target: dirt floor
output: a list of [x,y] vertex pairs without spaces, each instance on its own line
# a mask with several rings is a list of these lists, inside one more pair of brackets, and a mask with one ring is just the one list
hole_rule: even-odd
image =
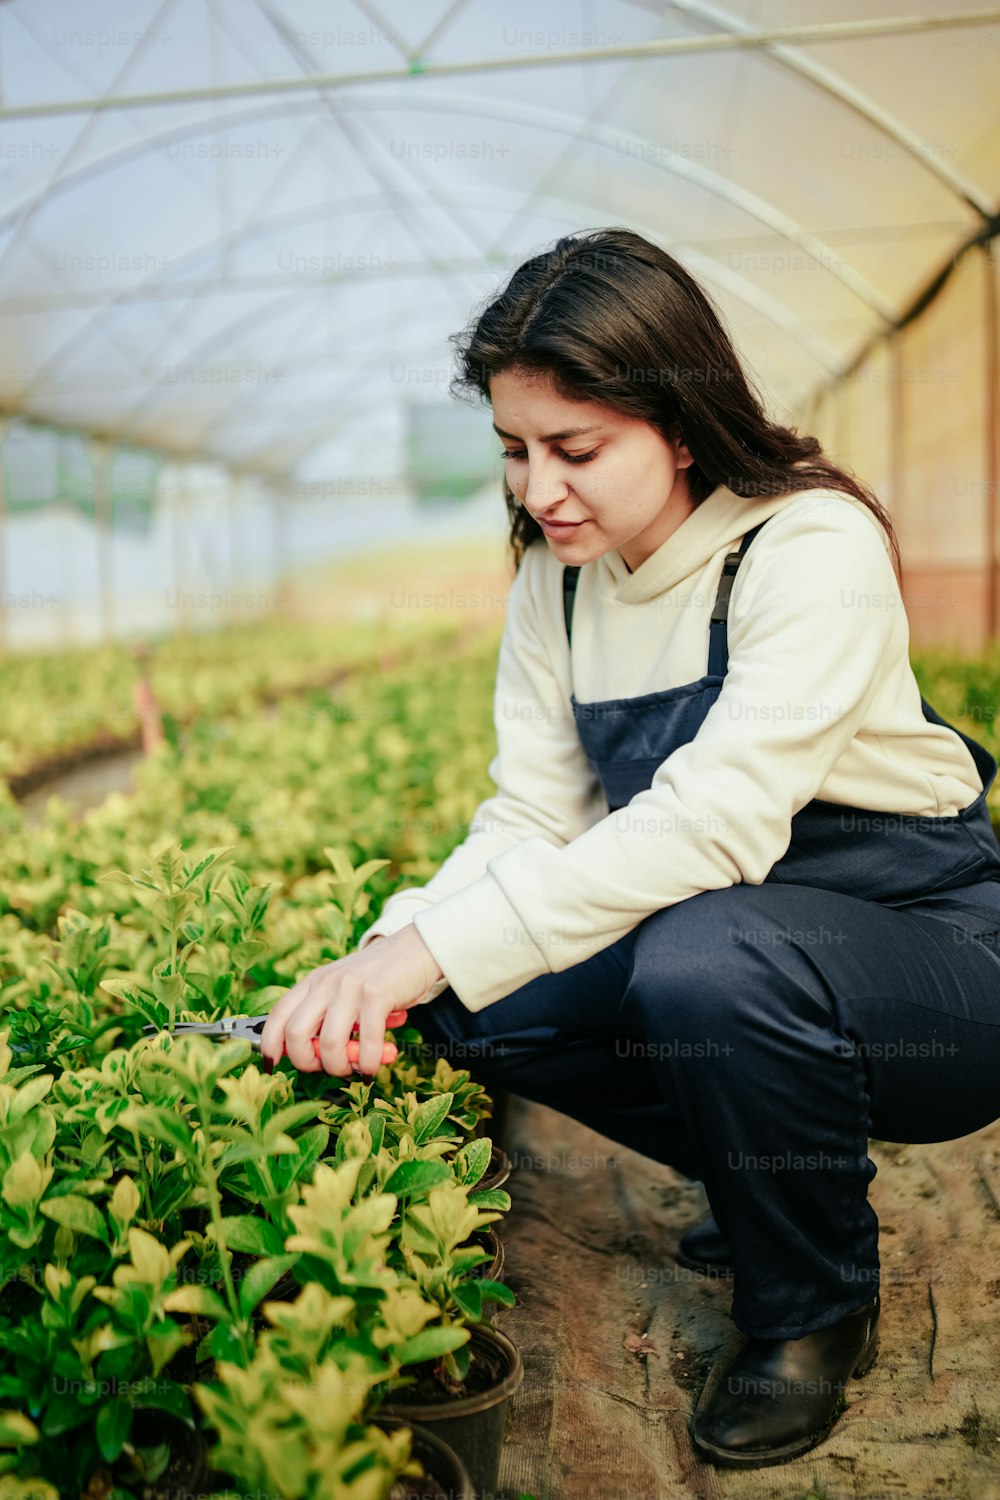
[[746,1471],[716,1469],[693,1455],[686,1429],[689,1413],[714,1362],[739,1347],[743,1339],[729,1317],[732,1284],[685,1271],[671,1257],[678,1238],[707,1210],[702,1187],[553,1111],[511,1095],[502,1141],[515,1166],[506,1185],[514,1204],[500,1227],[506,1251],[504,1279],[517,1294],[518,1306],[499,1312],[495,1322],[520,1348],[526,1377],[510,1403],[500,1479],[503,1500],[680,1500],[717,1500],[897,1500],[1000,1500],[1000,1123],[956,1142],[931,1145],[870,1144],[879,1171],[868,1192],[881,1224],[882,1313],[880,1353],[870,1374],[847,1385],[848,1407],[824,1443],[792,1463]]

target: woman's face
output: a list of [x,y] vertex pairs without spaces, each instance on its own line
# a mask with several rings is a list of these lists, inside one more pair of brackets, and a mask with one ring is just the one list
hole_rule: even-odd
[[[634,572],[695,509],[688,488],[686,471],[694,459],[680,438],[670,443],[651,425],[593,401],[568,400],[558,394],[549,375],[513,369],[494,375],[489,382],[495,430],[503,441],[506,478],[512,492],[544,528],[550,550],[567,563],[582,564],[617,548],[630,570]],[[561,529],[547,526],[549,521],[578,523]]]

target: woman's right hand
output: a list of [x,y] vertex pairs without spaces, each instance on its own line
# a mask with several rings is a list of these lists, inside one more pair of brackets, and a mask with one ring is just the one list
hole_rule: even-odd
[[324,1071],[344,1077],[355,1070],[369,1077],[399,1054],[394,1044],[385,1037],[386,1028],[405,1023],[408,1007],[420,1002],[443,974],[411,923],[377,949],[373,940],[362,949],[309,972],[277,1001],[261,1032],[261,1056],[272,1065],[285,1054],[301,1072]]

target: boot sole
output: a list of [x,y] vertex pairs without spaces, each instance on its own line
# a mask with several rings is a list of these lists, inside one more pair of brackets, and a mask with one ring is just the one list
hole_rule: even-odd
[[[774,1466],[788,1462],[815,1448],[829,1436],[842,1413],[835,1411],[823,1429],[779,1448],[763,1449],[742,1454],[732,1450],[720,1449],[696,1436],[693,1430],[694,1415],[688,1428],[690,1440],[696,1453],[708,1459],[717,1467],[750,1468]],[[879,1348],[879,1329],[877,1323],[849,1378],[860,1378],[867,1374],[875,1363]]]
[[715,1262],[700,1260],[688,1256],[682,1251],[678,1249],[674,1255],[675,1261],[682,1267],[710,1277],[721,1278],[732,1278],[734,1274],[734,1269],[731,1263]]

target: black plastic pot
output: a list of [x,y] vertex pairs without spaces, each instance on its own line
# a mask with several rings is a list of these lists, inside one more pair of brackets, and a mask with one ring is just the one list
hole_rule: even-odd
[[209,1469],[207,1457],[207,1445],[201,1432],[169,1414],[154,1408],[139,1408],[134,1412],[130,1440],[136,1447],[154,1447],[166,1443],[172,1454],[167,1468],[158,1480],[140,1482],[153,1500],[190,1500],[194,1497],[207,1496],[220,1489],[219,1476]]
[[[476,1494],[495,1497],[509,1400],[523,1380],[523,1367],[518,1348],[503,1334],[488,1325],[471,1325],[472,1368],[485,1387],[460,1397],[448,1397],[445,1393],[431,1402],[419,1391],[413,1393],[409,1387],[398,1391],[379,1411],[378,1421],[386,1414],[400,1418],[408,1425],[415,1422],[439,1436],[453,1449],[466,1466]],[[433,1361],[425,1366],[410,1366],[405,1373],[415,1375],[432,1370]]]
[[387,1432],[406,1427],[412,1431],[412,1454],[424,1467],[426,1478],[405,1478],[397,1481],[390,1493],[389,1500],[476,1500],[468,1471],[457,1453],[438,1435],[426,1428],[380,1412],[374,1420],[375,1424]]
[[506,1136],[509,1114],[509,1091],[502,1088],[496,1088],[488,1091],[493,1101],[493,1112],[491,1117],[482,1119],[476,1129],[475,1136],[487,1136],[500,1144]]
[[492,1255],[492,1260],[482,1262],[472,1268],[470,1274],[477,1278],[497,1280],[502,1279],[505,1257],[503,1244],[492,1227],[486,1227],[470,1237],[474,1243],[478,1243]]

